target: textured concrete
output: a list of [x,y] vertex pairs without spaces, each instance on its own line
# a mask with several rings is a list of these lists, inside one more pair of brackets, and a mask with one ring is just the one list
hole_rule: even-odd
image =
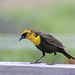
[[27,62],[0,62],[0,75],[75,75],[75,65],[63,64],[50,65],[44,64],[46,63],[35,64],[31,64]]

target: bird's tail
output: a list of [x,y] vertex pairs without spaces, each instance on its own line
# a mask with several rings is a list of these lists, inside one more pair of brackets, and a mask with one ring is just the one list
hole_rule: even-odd
[[64,49],[61,53],[67,57],[69,59],[74,59],[75,61],[75,57],[74,57],[69,54],[68,54]]

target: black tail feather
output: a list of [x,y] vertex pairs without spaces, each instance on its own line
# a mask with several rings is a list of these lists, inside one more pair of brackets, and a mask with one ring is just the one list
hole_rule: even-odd
[[75,61],[75,57],[74,57],[69,54],[68,54],[64,49],[61,53],[67,57],[69,59],[74,59]]

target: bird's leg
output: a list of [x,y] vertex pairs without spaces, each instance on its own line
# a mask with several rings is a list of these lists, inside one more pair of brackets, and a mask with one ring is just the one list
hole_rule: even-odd
[[54,52],[54,59],[52,63],[48,64],[49,65],[53,65],[57,63],[54,62],[56,57],[56,52]]
[[34,64],[39,63],[41,62],[37,62],[46,55],[44,54],[46,53],[42,52],[43,56],[42,56],[35,61],[36,62],[30,63],[32,64],[36,63]]
[[56,57],[56,52],[54,52],[54,59],[52,63],[51,62],[52,65],[57,63],[54,62]]

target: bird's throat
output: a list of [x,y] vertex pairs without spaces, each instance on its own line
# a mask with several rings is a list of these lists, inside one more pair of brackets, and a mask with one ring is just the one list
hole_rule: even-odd
[[28,35],[26,38],[33,42],[33,43],[35,46],[39,45],[41,40],[40,41],[40,36],[35,37],[34,35]]

